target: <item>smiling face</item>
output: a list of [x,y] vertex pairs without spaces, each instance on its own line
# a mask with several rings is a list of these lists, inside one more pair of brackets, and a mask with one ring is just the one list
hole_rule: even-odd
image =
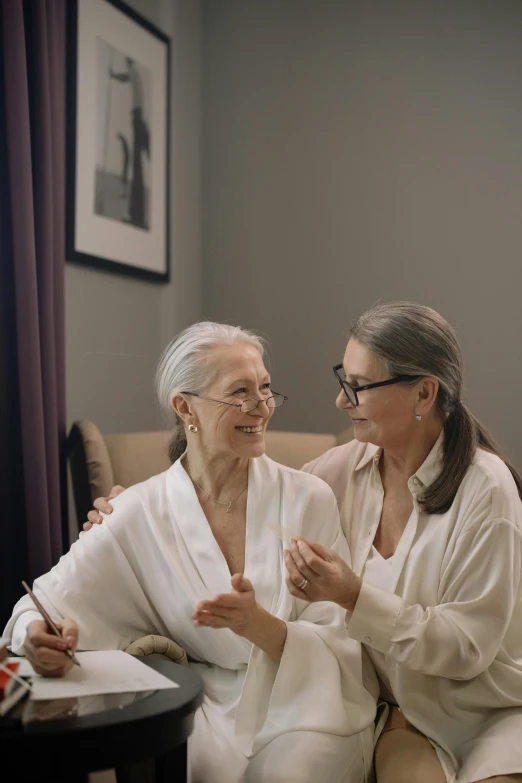
[[239,407],[232,407],[250,399],[265,399],[271,396],[272,392],[270,388],[271,379],[258,350],[253,346],[245,342],[239,342],[232,345],[215,348],[209,358],[214,379],[201,396],[234,404],[227,405],[196,397],[185,396],[190,413],[188,417],[184,416],[186,424],[193,423],[198,426],[198,441],[209,457],[230,456],[245,458],[255,458],[265,453],[265,435],[266,427],[274,411],[261,402],[253,411],[243,413]]
[[[358,393],[359,405],[355,406],[349,401],[344,391],[340,390],[336,403],[337,408],[348,411],[354,427],[354,437],[361,442],[370,443],[386,448],[405,443],[419,429],[414,415],[419,409],[424,415],[426,406],[423,389],[424,382],[422,378],[415,385],[399,384],[366,390]],[[386,380],[391,377],[383,362],[354,339],[349,340],[344,356],[343,365],[347,381],[355,387]]]

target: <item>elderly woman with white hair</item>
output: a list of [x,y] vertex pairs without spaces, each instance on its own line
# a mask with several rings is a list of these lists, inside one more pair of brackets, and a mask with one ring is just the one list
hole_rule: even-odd
[[[133,640],[151,633],[173,638],[183,646],[205,685],[204,705],[196,712],[194,731],[189,741],[190,780],[194,783],[232,783],[236,781],[362,783],[371,775],[375,700],[363,682],[362,646],[347,636],[342,609],[332,603],[310,603],[306,597],[293,598],[285,584],[284,539],[290,535],[316,540],[347,562],[351,561],[332,490],[320,479],[277,464],[264,456],[266,427],[275,410],[287,398],[271,389],[271,380],[263,360],[263,345],[253,333],[226,325],[200,322],[181,333],[166,349],[158,367],[157,386],[160,402],[175,414],[176,426],[171,448],[172,468],[121,493],[114,501],[114,510],[106,522],[81,538],[50,572],[36,580],[33,590],[55,620],[63,623],[64,641],[46,633],[46,625],[25,596],[18,602],[5,632],[16,652],[26,654],[39,674],[61,677],[71,666],[63,645],[88,649],[125,649]],[[371,669],[365,684],[375,692],[376,680]]]

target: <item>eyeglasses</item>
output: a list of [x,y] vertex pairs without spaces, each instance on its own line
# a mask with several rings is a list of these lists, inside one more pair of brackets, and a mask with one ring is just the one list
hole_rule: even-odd
[[344,373],[343,364],[334,365],[333,371],[341,387],[352,405],[359,406],[358,392],[374,388],[382,387],[400,383],[404,383],[408,382],[413,383],[420,379],[423,376],[400,375],[384,381],[358,386],[354,386],[347,381]]
[[264,402],[269,409],[280,408],[289,397],[275,392],[269,397],[257,400],[253,399],[245,400],[241,403],[230,403],[212,398],[203,397],[196,393],[186,391],[181,393],[200,398],[205,400],[227,405],[238,408],[244,413],[250,412],[257,409],[260,403]]

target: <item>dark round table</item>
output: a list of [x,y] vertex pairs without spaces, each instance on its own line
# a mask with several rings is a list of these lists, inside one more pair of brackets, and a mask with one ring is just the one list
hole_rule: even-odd
[[6,783],[53,782],[84,783],[89,772],[114,768],[119,783],[185,783],[187,776],[187,740],[193,728],[194,713],[203,700],[203,681],[190,668],[165,660],[143,658],[142,662],[179,684],[178,688],[154,691],[35,702],[27,701],[15,712],[14,718],[0,726],[0,766],[2,780]]

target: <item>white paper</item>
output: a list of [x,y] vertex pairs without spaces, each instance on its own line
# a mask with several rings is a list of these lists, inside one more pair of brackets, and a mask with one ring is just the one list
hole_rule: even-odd
[[91,651],[75,653],[82,667],[75,666],[62,678],[48,678],[35,674],[29,662],[22,658],[23,670],[18,672],[23,676],[30,676],[33,671],[31,699],[40,700],[81,697],[103,694],[159,690],[179,687],[179,685],[132,656],[122,651]]

